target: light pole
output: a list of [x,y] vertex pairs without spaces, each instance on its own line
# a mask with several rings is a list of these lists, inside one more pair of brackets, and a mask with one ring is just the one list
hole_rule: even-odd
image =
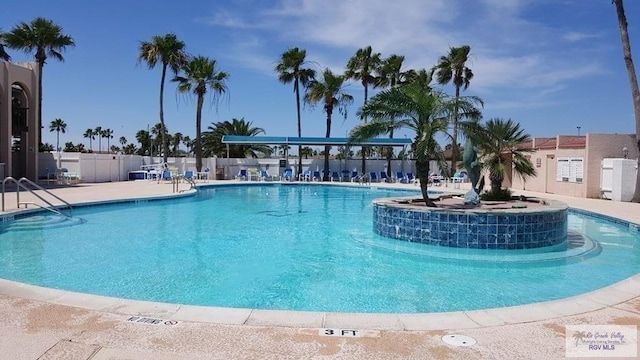
[[578,136],[580,136],[580,132],[581,126],[577,126]]

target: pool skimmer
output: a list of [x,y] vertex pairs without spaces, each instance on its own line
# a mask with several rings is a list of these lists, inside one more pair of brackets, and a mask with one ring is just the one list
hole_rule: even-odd
[[442,337],[443,342],[444,342],[449,345],[457,347],[467,346],[471,346],[476,344],[476,340],[475,339],[468,336],[457,334],[453,334],[449,335],[446,335]]

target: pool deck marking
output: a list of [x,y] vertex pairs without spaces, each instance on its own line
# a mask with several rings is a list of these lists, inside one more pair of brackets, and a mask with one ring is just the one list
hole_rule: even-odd
[[[194,307],[186,312],[184,307],[179,309],[183,317],[195,317],[178,327],[135,326],[125,327],[107,324],[115,320],[124,326],[121,315],[103,311],[86,311],[70,306],[56,305],[24,298],[0,296],[0,310],[6,319],[0,327],[0,347],[4,349],[2,354],[15,359],[28,359],[43,358],[57,351],[83,350],[89,347],[96,349],[92,355],[78,358],[95,360],[112,359],[172,360],[178,358],[210,359],[247,358],[275,359],[290,358],[323,358],[327,357],[393,359],[453,358],[460,359],[477,358],[498,359],[533,358],[565,358],[565,326],[572,324],[640,324],[640,297],[611,306],[601,304],[608,287],[585,295],[543,304],[558,314],[575,313],[578,307],[582,312],[576,316],[562,316],[537,322],[518,323],[515,319],[496,321],[505,325],[483,326],[464,313],[444,313],[399,315],[405,326],[405,331],[380,330],[381,337],[368,342],[363,338],[343,338],[319,337],[317,330],[325,326],[316,326],[312,333],[306,334],[304,328],[283,326],[240,326],[226,325],[222,320],[242,316],[246,325],[253,312],[241,309],[207,308],[210,322],[200,317],[202,308]],[[171,193],[170,185],[142,182],[81,185],[61,189],[56,193],[69,201],[96,201],[133,198]],[[602,200],[584,199],[523,191],[516,191],[527,196],[552,197],[566,202],[572,207],[605,214],[640,224],[640,204],[618,203]],[[443,344],[441,337],[449,332],[445,330],[411,331],[411,324],[418,324],[417,328],[445,329],[469,323],[476,327],[450,333],[463,334],[475,338],[478,342],[475,346],[454,348]],[[413,190],[418,188],[409,185],[385,184],[385,187],[396,187]],[[56,297],[50,289],[44,289],[41,297]],[[367,314],[356,314],[360,321],[366,322]],[[617,294],[624,294],[631,289],[623,288]],[[114,299],[102,299],[103,305]],[[87,296],[81,294],[70,294],[80,298]],[[361,328],[371,328],[372,321]],[[503,316],[508,317],[512,311],[505,311]],[[473,318],[480,322],[480,314]],[[283,317],[290,312],[282,312]],[[596,297],[590,300],[587,295]]]

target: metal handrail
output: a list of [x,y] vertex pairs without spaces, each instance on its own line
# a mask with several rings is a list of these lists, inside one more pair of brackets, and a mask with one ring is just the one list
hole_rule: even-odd
[[[72,206],[69,203],[47,190],[36,184],[30,180],[24,177],[18,180],[12,177],[6,177],[2,183],[2,211],[5,212],[5,186],[8,181],[15,183],[17,187],[16,192],[17,207],[19,208],[21,204],[19,198],[20,188],[30,192],[33,195],[48,205],[52,208],[55,208],[56,206],[21,183],[23,181],[41,190],[67,205],[72,210]],[[22,203],[26,206],[27,203]],[[62,214],[65,216],[69,217],[69,216]]]

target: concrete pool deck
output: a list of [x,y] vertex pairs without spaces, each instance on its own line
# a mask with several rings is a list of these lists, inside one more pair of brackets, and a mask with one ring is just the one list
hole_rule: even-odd
[[[583,295],[556,301],[514,307],[462,312],[429,314],[361,314],[317,313],[215,308],[141,302],[66,292],[0,280],[0,357],[11,359],[267,359],[345,358],[362,359],[487,358],[524,359],[537,358],[552,359],[565,357],[565,326],[584,324],[640,325],[640,275],[635,276],[611,286]],[[172,194],[171,184],[138,181],[100,184],[83,184],[53,189],[54,193],[72,203],[168,195]],[[640,204],[624,203],[518,191],[515,193],[559,200],[570,206],[640,223]],[[475,345],[467,347],[451,347],[440,339],[446,334],[459,334],[469,336],[477,340]],[[321,336],[323,328],[362,330],[361,337]],[[5,202],[7,212],[16,210],[15,193],[7,192]],[[138,321],[133,315],[164,320],[158,324]],[[414,185],[398,184],[373,184],[379,186],[418,189]],[[433,190],[465,191],[442,186]],[[29,195],[21,192],[21,201],[29,201]],[[188,184],[181,184],[181,191],[189,188]]]

